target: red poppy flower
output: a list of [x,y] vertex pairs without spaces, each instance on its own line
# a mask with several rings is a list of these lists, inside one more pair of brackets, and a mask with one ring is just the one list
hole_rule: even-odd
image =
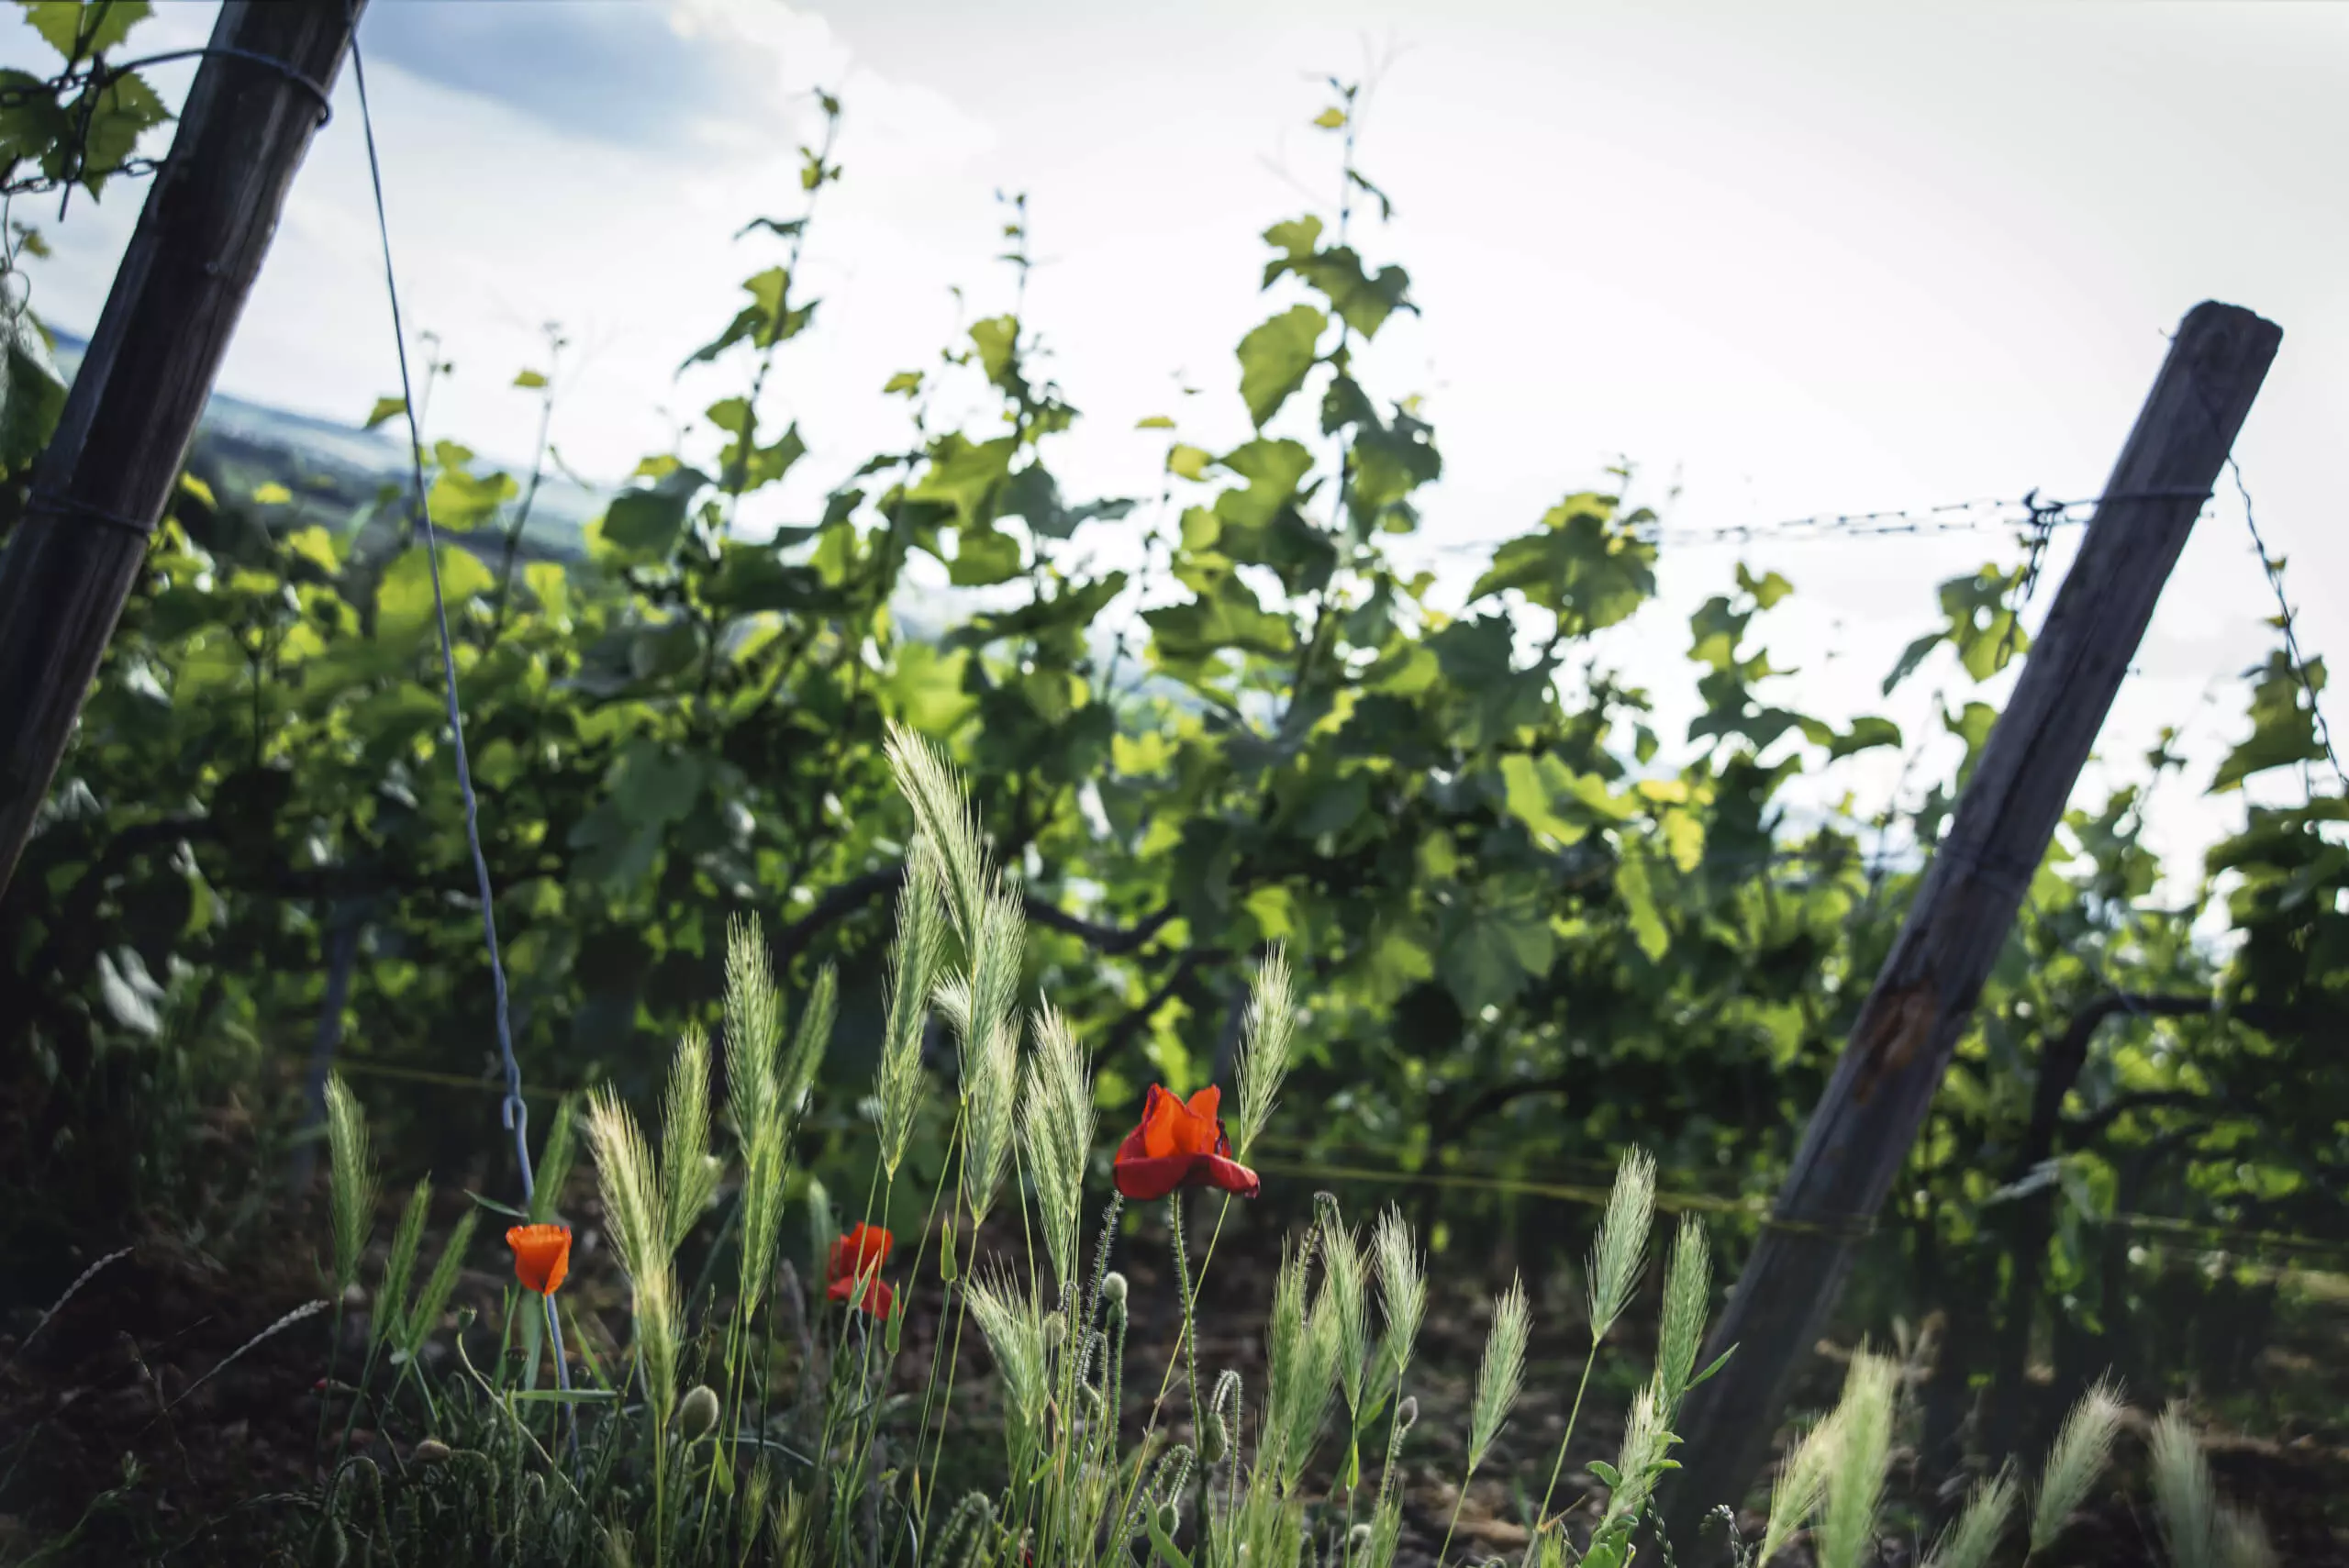
[[877,1317],[889,1314],[893,1298],[892,1286],[875,1276],[894,1248],[894,1236],[884,1228],[860,1223],[853,1229],[831,1244],[828,1262],[827,1299],[859,1306]]
[[505,1240],[515,1254],[516,1276],[526,1288],[543,1296],[551,1296],[560,1287],[567,1274],[572,1233],[568,1227],[551,1224],[535,1224],[510,1228]]
[[1119,1145],[1112,1163],[1116,1188],[1128,1198],[1145,1201],[1165,1196],[1179,1187],[1214,1187],[1244,1197],[1256,1197],[1262,1185],[1256,1173],[1231,1159],[1231,1144],[1219,1118],[1219,1090],[1212,1085],[1200,1089],[1186,1102],[1153,1084],[1148,1091],[1140,1124]]

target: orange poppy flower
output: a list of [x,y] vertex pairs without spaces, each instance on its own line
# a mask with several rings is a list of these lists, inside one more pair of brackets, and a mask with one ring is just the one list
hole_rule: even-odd
[[510,1228],[505,1239],[515,1255],[516,1276],[526,1288],[543,1296],[551,1296],[561,1286],[567,1274],[572,1232],[568,1227],[551,1224],[533,1224]]
[[1199,1090],[1186,1102],[1154,1084],[1148,1090],[1140,1125],[1121,1142],[1113,1160],[1113,1176],[1118,1190],[1128,1198],[1145,1201],[1165,1196],[1179,1187],[1213,1187],[1244,1197],[1256,1197],[1262,1185],[1256,1173],[1231,1159],[1231,1144],[1219,1119],[1219,1089],[1212,1084]]
[[827,1299],[852,1304],[883,1318],[890,1312],[893,1296],[892,1286],[877,1278],[878,1270],[886,1261],[894,1246],[894,1236],[885,1229],[860,1222],[853,1229],[831,1244],[828,1260]]

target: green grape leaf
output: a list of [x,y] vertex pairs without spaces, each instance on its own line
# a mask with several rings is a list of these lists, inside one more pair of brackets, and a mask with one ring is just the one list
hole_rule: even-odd
[[[386,644],[400,646],[422,640],[435,623],[431,558],[421,544],[409,547],[385,570],[376,587],[376,637]],[[496,580],[484,562],[470,550],[452,545],[442,545],[438,556],[442,596],[453,620],[466,601],[494,589]]]
[[706,475],[691,468],[679,465],[652,484],[622,492],[609,504],[601,528],[605,542],[631,559],[662,560],[674,549],[683,533],[692,499],[709,483]]
[[[2239,789],[2245,779],[2271,769],[2321,760],[2326,756],[2316,732],[2313,710],[2306,704],[2303,685],[2284,651],[2274,651],[2254,690],[2250,706],[2253,732],[2232,749],[2219,768],[2207,793],[2219,794]],[[2321,661],[2311,661],[2309,667],[2310,685],[2321,691],[2324,683]]]
[[516,481],[504,472],[475,477],[458,465],[441,467],[428,493],[427,502],[434,526],[451,532],[469,532],[492,520],[501,506],[519,494]]
[[0,372],[0,473],[14,473],[28,467],[46,447],[61,413],[68,388],[41,328],[29,311],[19,311],[6,322],[6,369]]
[[1241,368],[1241,392],[1253,423],[1260,430],[1303,383],[1316,362],[1317,345],[1329,319],[1321,311],[1301,304],[1261,324],[1242,338],[1236,353]]
[[23,7],[27,23],[61,55],[84,61],[119,47],[135,26],[153,14],[147,0],[112,0],[111,4],[85,5],[77,0],[32,0]]

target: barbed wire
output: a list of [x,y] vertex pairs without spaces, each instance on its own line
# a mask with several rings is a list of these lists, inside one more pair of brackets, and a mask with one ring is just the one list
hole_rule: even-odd
[[0,195],[10,196],[61,191],[59,220],[64,219],[73,186],[94,180],[147,177],[162,168],[167,160],[132,156],[108,168],[94,171],[87,168],[87,145],[101,97],[119,80],[150,65],[214,57],[239,59],[272,70],[312,96],[318,104],[320,127],[331,118],[330,96],[323,85],[303,75],[284,61],[254,51],[219,44],[171,50],[117,63],[94,55],[87,62],[78,60],[78,40],[75,56],[70,56],[64,69],[50,78],[0,86],[0,115],[45,102],[63,111],[63,99],[74,95],[78,109],[72,139],[57,174],[43,174],[0,183]]

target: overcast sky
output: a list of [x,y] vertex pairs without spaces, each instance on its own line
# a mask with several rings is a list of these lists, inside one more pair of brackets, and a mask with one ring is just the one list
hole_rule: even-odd
[[[2285,327],[2284,349],[2236,449],[2265,531],[2289,562],[2307,648],[2348,649],[2349,210],[2339,163],[2349,132],[2349,6],[2273,3],[1794,4],[1213,0],[1152,8],[1063,0],[857,0],[789,7],[762,0],[376,0],[362,25],[406,317],[440,333],[458,370],[431,409],[432,427],[508,462],[527,458],[535,408],[508,385],[552,317],[576,342],[554,439],[589,477],[612,481],[736,382],[674,368],[732,314],[740,279],[780,258],[773,239],[732,238],[751,217],[797,213],[795,144],[812,129],[811,84],[844,97],[843,185],[825,195],[802,273],[824,306],[776,382],[771,415],[797,417],[813,453],[766,516],[803,514],[869,453],[903,443],[903,405],[877,395],[890,373],[930,366],[960,321],[1008,307],[993,192],[1027,191],[1038,254],[1028,309],[1083,420],[1052,461],[1074,495],[1155,494],[1163,437],[1133,425],[1163,412],[1211,449],[1244,437],[1231,344],[1272,307],[1258,293],[1264,227],[1335,195],[1334,140],[1311,128],[1328,74],[1376,73],[1359,157],[1397,207],[1391,226],[1356,230],[1371,260],[1407,264],[1424,314],[1382,332],[1368,373],[1389,395],[1423,392],[1446,462],[1418,549],[1464,588],[1475,559],[1456,547],[1510,536],[1626,455],[1680,529],[2100,487],[2180,316],[2205,297],[2251,306]],[[396,386],[353,83],[347,68],[220,379],[224,391],[300,411],[351,419]],[[2242,807],[2197,794],[2243,721],[2238,672],[2265,657],[2273,609],[2231,491],[2206,512],[2099,747],[2127,777],[2162,724],[2185,724],[2198,774],[2156,801],[2155,837],[2182,871]],[[1885,709],[1917,737],[1950,670],[1939,660],[1888,704],[1876,686],[1902,645],[1933,622],[1935,584],[2014,549],[1998,535],[1754,544],[1744,558],[1787,574],[1798,594],[1761,624],[1781,662],[1799,668],[1779,700],[1833,717]],[[1662,602],[1609,638],[1609,655],[1656,694],[1676,735],[1693,708],[1686,616],[1727,583],[1736,550],[1711,544],[1667,551]],[[35,308],[78,332],[92,326],[144,190],[125,184],[44,226],[58,253],[35,272]],[[202,42],[216,7],[180,0],[139,35],[154,49]],[[1891,752],[1854,760],[1834,784],[1879,801],[1902,766]],[[0,33],[0,63],[40,69],[52,58],[20,24]],[[1910,773],[1911,791],[1948,765],[1929,750]],[[153,73],[176,105],[193,66]],[[1110,558],[1131,548],[1131,522],[1097,541]]]

